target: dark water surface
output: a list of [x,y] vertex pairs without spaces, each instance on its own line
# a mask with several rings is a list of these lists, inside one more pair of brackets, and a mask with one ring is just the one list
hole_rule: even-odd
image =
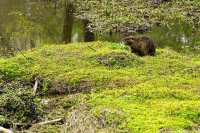
[[[17,34],[15,25],[17,25],[18,21],[12,21],[16,19],[12,14],[12,11],[21,11],[29,13],[29,8],[24,7],[31,6],[27,4],[34,4],[28,2],[25,0],[0,0],[0,56],[9,56],[16,52],[33,48],[41,45],[45,43],[53,43],[57,44],[61,43],[62,26],[61,25],[63,19],[59,20],[52,18],[52,14],[45,14],[45,18],[47,16],[49,20],[46,25],[42,25],[46,28],[46,32],[42,34],[38,32],[31,32],[31,34],[22,32],[22,33]],[[199,50],[200,48],[200,33],[192,31],[192,27],[184,24],[178,24],[171,28],[165,27],[155,27],[151,29],[151,32],[147,32],[143,34],[134,34],[138,36],[143,35],[151,36],[156,43],[160,47],[170,47],[174,49],[179,49],[181,48]],[[82,20],[75,19],[73,25],[73,29],[71,39],[72,42],[83,42],[85,39],[85,34],[89,32],[84,31],[86,28]],[[103,40],[115,42],[119,42],[124,36],[120,33],[107,33],[100,32],[94,33],[95,37],[95,40]],[[60,15],[62,19],[62,15],[58,14]],[[19,29],[21,27],[16,27]],[[49,12],[51,11],[46,11]],[[21,16],[16,16],[19,17]]]

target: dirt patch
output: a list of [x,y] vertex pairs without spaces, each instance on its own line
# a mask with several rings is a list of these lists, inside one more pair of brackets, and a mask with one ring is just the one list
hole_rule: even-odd
[[200,131],[200,125],[198,125],[185,129],[185,133],[199,133]]
[[91,115],[92,114],[88,111],[88,107],[85,105],[80,105],[79,107],[73,110],[71,114],[70,114],[66,120],[66,123],[63,129],[65,131],[72,133],[76,133],[80,132],[81,133],[93,133],[97,132],[98,128],[100,128],[98,121],[95,117]]
[[169,128],[161,128],[159,131],[159,133],[173,133],[173,130]]
[[77,93],[84,92],[86,93],[91,91],[93,87],[94,86],[92,81],[86,80],[80,80],[80,81],[72,85],[73,84],[69,84],[63,81],[64,82],[60,81],[52,81],[49,85],[48,91],[47,93],[51,95],[60,94],[58,95],[69,94],[73,94]]
[[118,123],[114,120],[111,125],[107,125],[107,116],[109,113],[109,111],[107,110],[103,110],[98,118],[92,115],[88,106],[84,104],[81,104],[80,106],[73,110],[67,118],[66,120],[66,124],[64,125],[63,132],[76,133],[80,132],[81,133],[91,133],[102,132],[117,133],[121,132],[126,133],[130,132],[127,130],[121,130],[116,127]]

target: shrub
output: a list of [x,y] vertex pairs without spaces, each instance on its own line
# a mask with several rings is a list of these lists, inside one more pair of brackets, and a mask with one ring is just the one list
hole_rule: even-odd
[[[30,91],[26,89],[20,89],[14,90],[10,89],[6,89],[0,96],[0,116],[2,116],[1,118],[4,118],[4,121],[12,121],[12,123],[25,123],[29,124],[33,122],[34,121],[38,120],[41,113],[38,108],[34,100],[34,97]],[[5,122],[4,124],[6,124]]]

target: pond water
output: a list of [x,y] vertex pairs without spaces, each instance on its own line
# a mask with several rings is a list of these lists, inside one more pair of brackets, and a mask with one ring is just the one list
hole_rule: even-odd
[[[22,50],[26,50],[31,49],[46,43],[50,43],[48,42],[43,41],[43,36],[38,35],[38,36],[33,38],[36,38],[33,40],[28,37],[18,36],[14,38],[10,38],[9,36],[10,36],[9,34],[5,36],[6,35],[2,36],[1,35],[0,33],[0,56],[11,56],[16,52],[18,52]],[[88,32],[93,35],[94,34],[95,37],[94,40],[103,40],[115,42],[120,42],[121,36],[119,33],[107,34],[108,33],[101,34],[103,33],[93,33],[89,31],[87,30],[86,32],[86,28],[82,20],[76,19],[75,20],[73,26],[72,34],[71,38],[71,42],[73,43],[78,42],[84,42],[86,37],[88,36]],[[51,41],[49,42],[52,43],[59,44],[59,42],[55,42]],[[57,37],[58,38],[54,40],[58,40],[61,38]],[[93,41],[93,38],[92,39]]]
[[[45,14],[45,16],[49,17],[49,22],[44,21],[43,27],[45,32],[38,33],[40,32],[31,31],[31,34],[25,33],[23,27],[17,27],[16,25],[22,21],[12,21],[17,18],[13,18],[12,14],[9,16],[10,10],[26,10],[29,14],[29,10],[25,8],[24,4],[26,0],[0,0],[0,19],[1,17],[0,24],[0,56],[8,56],[12,55],[16,52],[33,48],[41,45],[47,43],[51,43],[58,44],[61,42],[62,30],[62,25],[63,19],[58,20],[53,18],[51,13]],[[200,32],[192,32],[192,27],[187,25],[180,24],[170,28],[166,27],[152,27],[151,32],[147,32],[143,34],[135,34],[136,36],[145,35],[149,36],[155,40],[156,44],[160,47],[171,47],[174,49],[187,48],[200,49]],[[115,42],[119,42],[124,36],[120,33],[107,33],[99,32],[94,33],[89,32],[82,20],[78,19],[75,19],[73,24],[71,40],[73,42],[82,42],[86,40],[86,35],[89,34],[89,39],[93,39],[93,34],[95,35],[95,40],[101,40]],[[23,29],[18,34],[16,31],[16,27],[19,29]],[[61,14],[58,14],[59,18],[63,18]],[[30,4],[27,1],[26,4]],[[30,5],[25,5],[28,6]],[[16,16],[19,17],[21,16]]]
[[[135,36],[148,36],[152,38],[154,40],[158,47],[162,47],[160,48],[166,47],[170,47],[175,50],[185,49],[192,50],[200,50],[200,32],[194,31],[191,26],[190,26],[186,24],[177,24],[169,28],[164,26],[160,27],[155,26],[148,31],[144,33],[125,33],[127,34]],[[99,40],[115,42],[119,43],[124,36],[124,34],[122,33],[114,33],[116,32],[108,33],[101,33],[97,32],[99,33],[95,33],[95,40]],[[84,29],[83,25],[80,21],[76,21],[74,25],[73,32],[72,40],[73,42],[77,42],[84,41]]]
[[[160,47],[171,47],[175,49],[183,48],[187,48],[200,49],[200,34],[198,33],[187,33],[187,31],[179,30],[176,28],[172,30],[165,27],[154,27],[152,31],[151,32],[147,32],[143,34],[136,34],[137,36],[144,35],[149,36],[155,40],[156,44]],[[0,38],[1,39],[0,46],[0,56],[4,55],[5,56],[9,56],[14,54],[12,53],[18,52],[21,50],[25,50],[33,48],[39,45],[40,45],[42,38],[38,37],[38,39],[33,41],[28,38],[23,38],[19,38],[14,40],[15,41],[10,40],[9,42],[6,42],[6,39],[2,38]],[[85,33],[85,29],[84,24],[81,22],[83,21],[75,20],[73,26],[72,37],[71,41],[74,42],[82,42],[84,41]],[[95,40],[101,40],[115,42],[120,42],[121,38],[122,38],[122,34],[118,33],[111,33],[113,34],[107,33],[94,33],[95,35]]]

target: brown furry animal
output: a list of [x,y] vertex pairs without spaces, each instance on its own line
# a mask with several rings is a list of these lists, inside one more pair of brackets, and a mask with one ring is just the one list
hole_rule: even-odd
[[122,41],[125,43],[123,44],[130,46],[132,54],[133,53],[135,53],[140,56],[151,55],[149,56],[154,56],[156,51],[156,45],[152,39],[148,37],[142,36],[144,37],[140,37],[128,36],[129,37],[125,37]]

